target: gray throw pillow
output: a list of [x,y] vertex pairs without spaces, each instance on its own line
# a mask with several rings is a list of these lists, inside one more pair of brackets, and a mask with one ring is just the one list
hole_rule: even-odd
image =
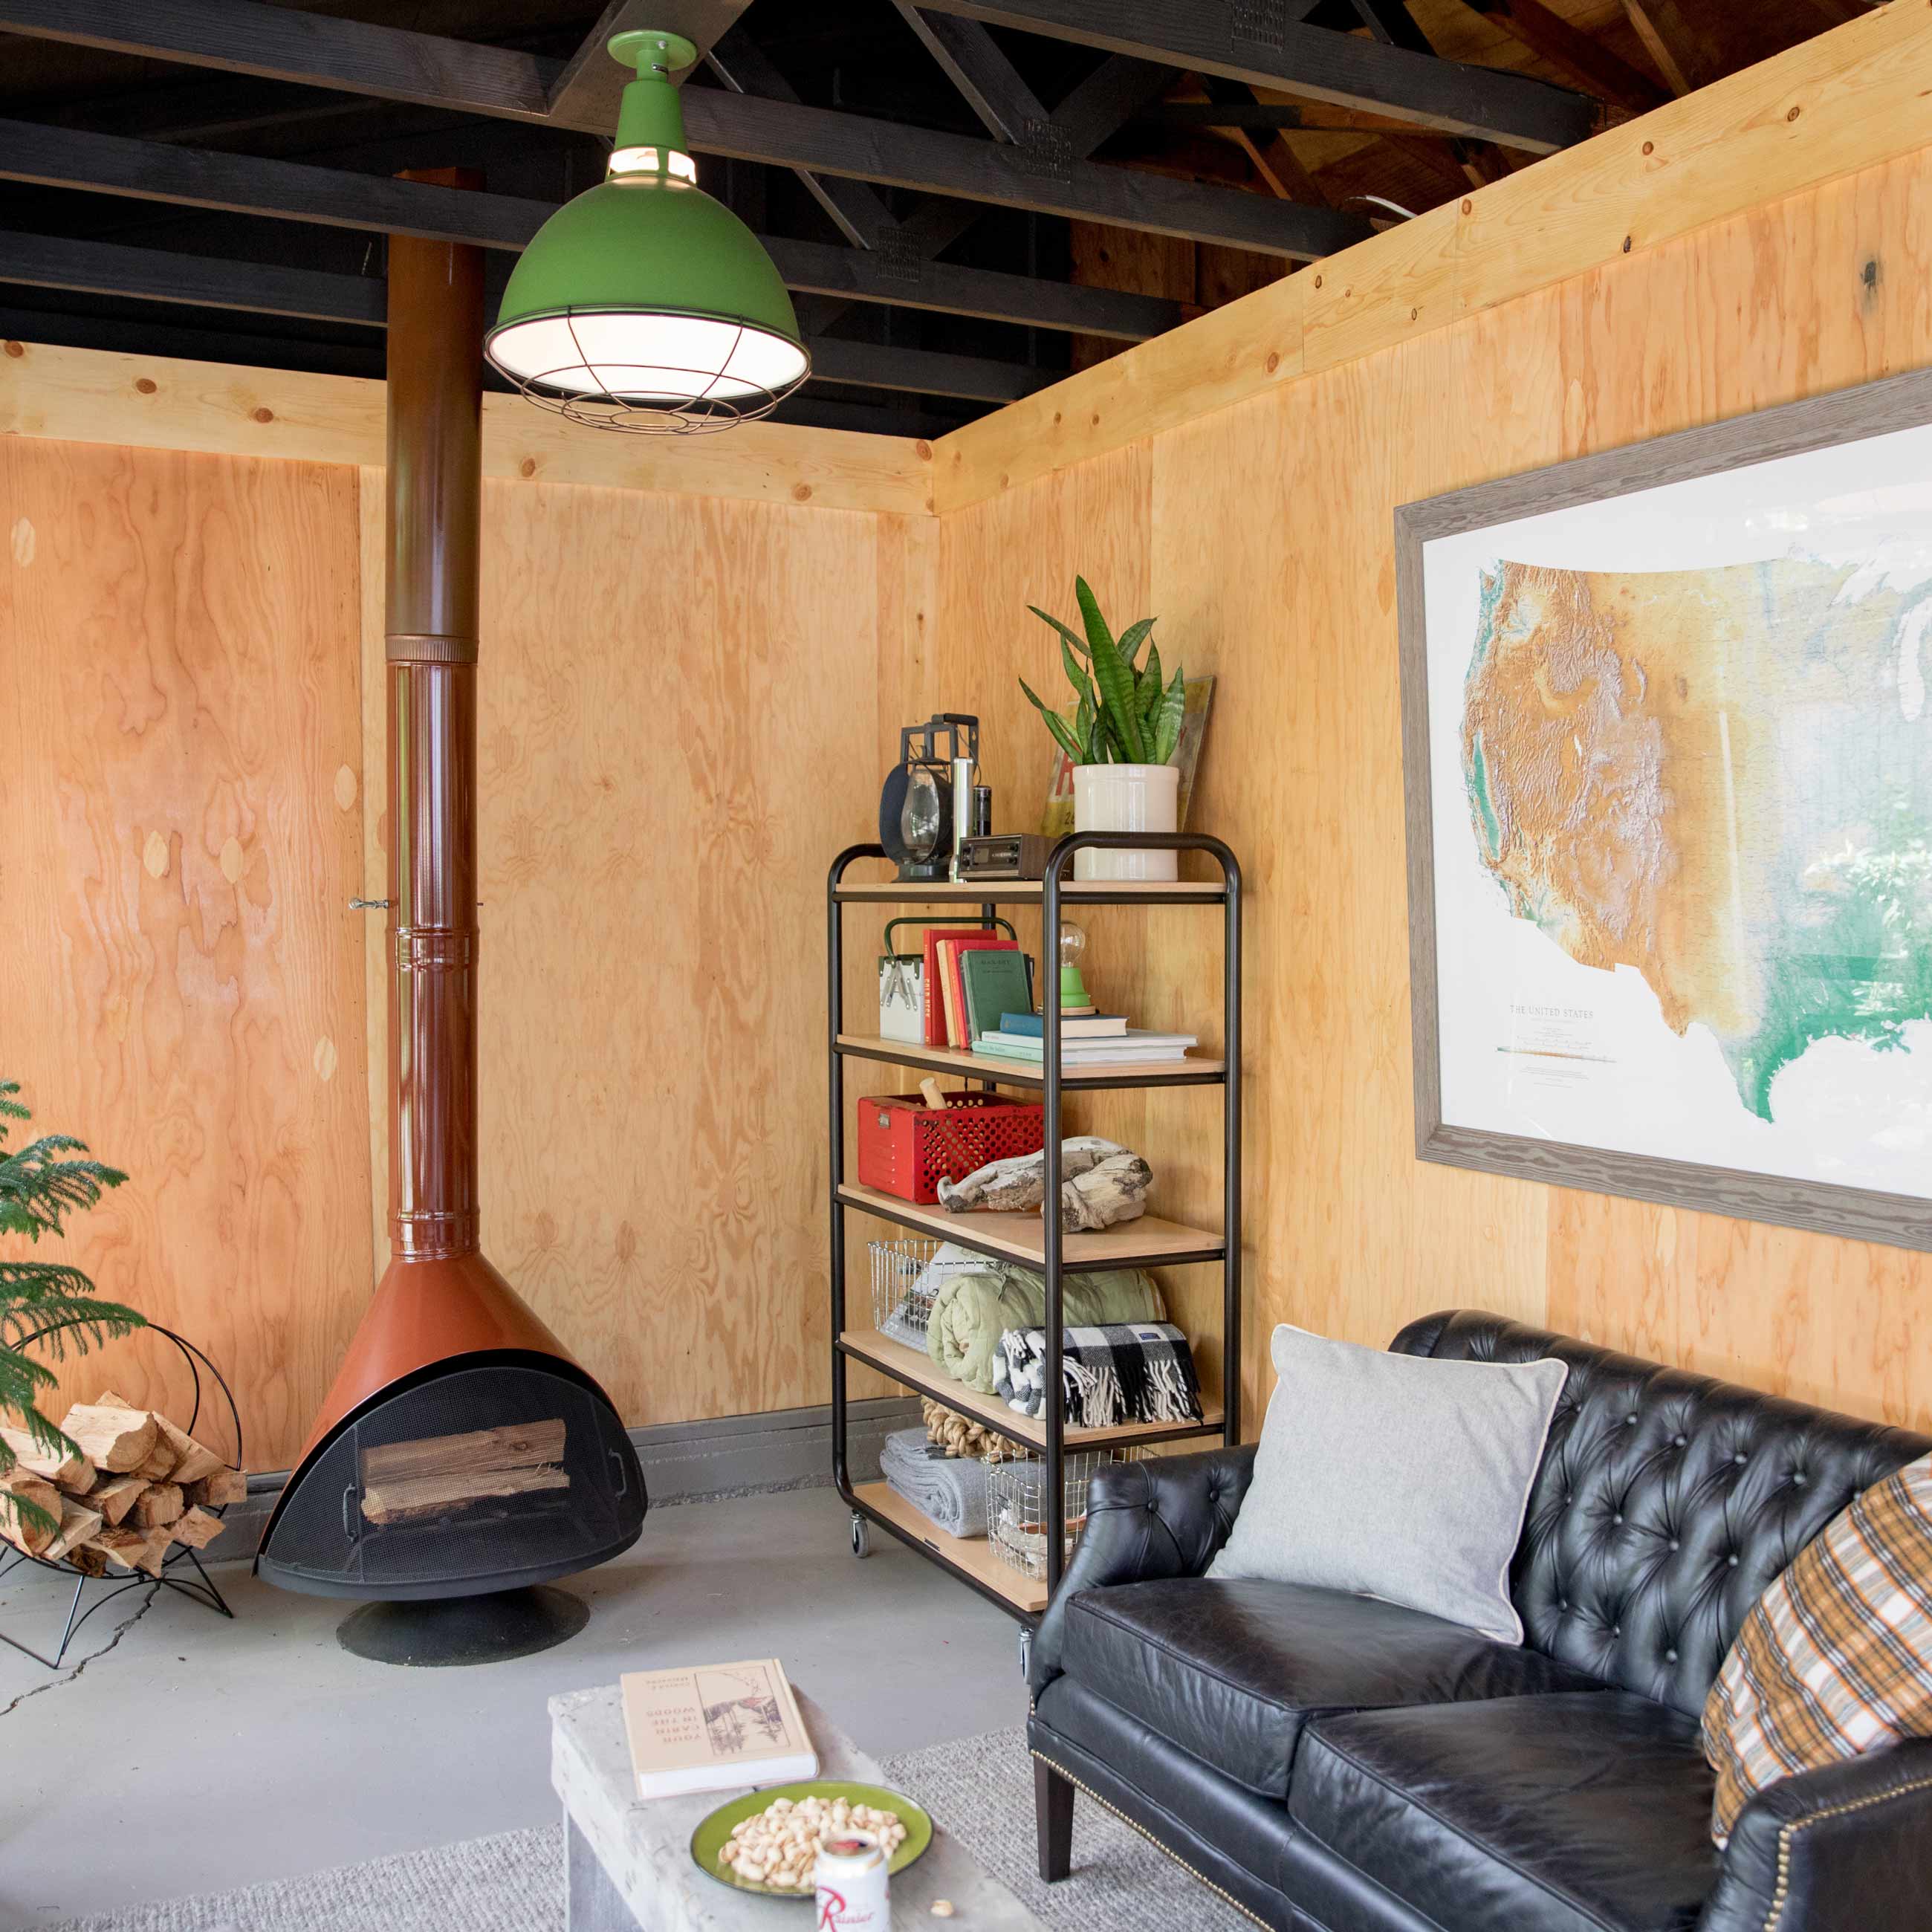
[[1264,1579],[1365,1594],[1425,1612],[1512,1645],[1522,1642],[1522,1627],[1509,1596],[1508,1572],[1567,1367],[1554,1359],[1514,1365],[1410,1357],[1330,1340],[1284,1324],[1274,1330],[1270,1351],[1278,1380],[1262,1426],[1252,1480],[1227,1544],[1206,1572],[1210,1577]]

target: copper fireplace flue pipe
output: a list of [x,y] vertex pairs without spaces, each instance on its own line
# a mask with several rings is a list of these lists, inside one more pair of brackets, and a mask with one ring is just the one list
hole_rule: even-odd
[[[479,248],[397,236],[388,247],[386,638],[391,1091],[389,1200],[392,1252],[396,1259],[451,1258],[479,1248],[477,1066],[476,677],[478,658],[483,253]],[[481,176],[469,170],[406,175],[452,187],[481,188]]]

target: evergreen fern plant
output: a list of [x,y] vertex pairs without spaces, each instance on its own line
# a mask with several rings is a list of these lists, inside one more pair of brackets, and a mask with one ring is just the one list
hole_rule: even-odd
[[[35,1447],[58,1457],[80,1453],[76,1444],[37,1406],[58,1379],[50,1364],[145,1325],[143,1317],[129,1308],[99,1298],[86,1274],[64,1263],[0,1258],[0,1416],[16,1416]],[[37,1244],[43,1234],[62,1235],[68,1216],[94,1208],[104,1191],[122,1184],[126,1174],[91,1158],[86,1144],[69,1136],[44,1134],[13,1151],[5,1145],[12,1124],[30,1120],[30,1110],[16,1100],[18,1082],[0,1082],[0,1236],[17,1234]],[[0,1490],[0,1508],[10,1508],[26,1524],[46,1528],[48,1513],[26,1499]],[[18,1456],[4,1437],[0,1437],[0,1477],[15,1466]],[[50,1327],[31,1357],[22,1344]]]
[[[1155,619],[1140,619],[1114,638],[1086,580],[1076,577],[1075,586],[1084,636],[1035,605],[1028,608],[1060,636],[1063,668],[1078,699],[1072,724],[1020,680],[1021,686],[1061,747],[1077,766],[1119,763],[1163,764],[1172,764],[1179,745],[1186,704],[1184,670],[1178,668],[1165,684],[1158,647],[1150,640]],[[1148,647],[1146,666],[1137,664],[1143,642]]]

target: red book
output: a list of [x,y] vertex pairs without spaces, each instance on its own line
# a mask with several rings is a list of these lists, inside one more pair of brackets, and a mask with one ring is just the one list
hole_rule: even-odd
[[982,947],[1017,950],[1017,942],[986,931],[940,932],[929,928],[924,934],[926,1045],[970,1051],[970,1042],[963,1039],[964,1006],[957,960],[961,952]]

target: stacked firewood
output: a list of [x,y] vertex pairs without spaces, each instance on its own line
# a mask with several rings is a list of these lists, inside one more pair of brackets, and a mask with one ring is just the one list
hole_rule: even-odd
[[30,1521],[11,1505],[0,1505],[0,1537],[31,1556],[63,1562],[86,1575],[103,1575],[110,1567],[159,1576],[170,1547],[176,1542],[197,1550],[212,1542],[223,1526],[213,1510],[246,1496],[246,1477],[164,1417],[108,1391],[93,1402],[71,1407],[61,1426],[80,1452],[63,1457],[45,1450],[22,1430],[0,1426],[0,1432],[16,1459],[0,1486],[44,1510],[52,1522]]

